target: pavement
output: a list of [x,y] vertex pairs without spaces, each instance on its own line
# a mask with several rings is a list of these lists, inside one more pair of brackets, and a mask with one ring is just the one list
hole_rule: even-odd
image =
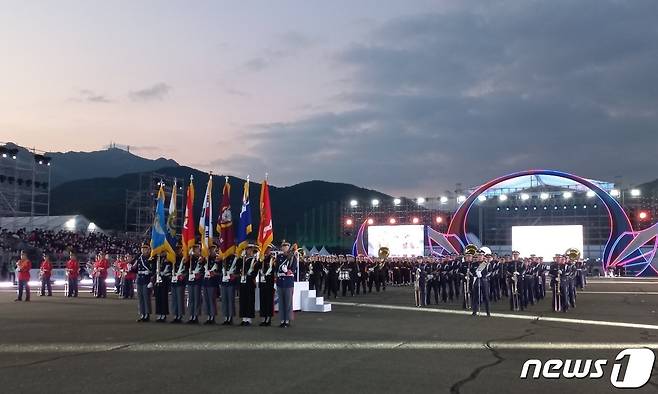
[[[367,393],[432,392],[465,393],[569,392],[598,393],[619,391],[611,383],[613,365],[619,352],[627,348],[648,347],[658,354],[658,279],[591,279],[587,289],[578,295],[577,308],[565,313],[552,313],[549,298],[523,312],[510,312],[506,299],[492,307],[492,317],[472,316],[456,301],[420,308],[413,307],[413,293],[411,287],[389,287],[383,292],[332,300],[334,310],[329,313],[298,313],[292,327],[214,327],[135,322],[137,311],[136,300],[119,300],[111,293],[107,299],[95,299],[86,291],[77,299],[66,298],[57,291],[53,297],[33,296],[31,302],[14,302],[15,294],[9,289],[0,289],[0,393],[76,392],[117,393],[172,392]],[[520,379],[523,364],[529,359],[606,360],[603,378]],[[658,392],[658,364],[654,364],[650,381],[634,393]]]

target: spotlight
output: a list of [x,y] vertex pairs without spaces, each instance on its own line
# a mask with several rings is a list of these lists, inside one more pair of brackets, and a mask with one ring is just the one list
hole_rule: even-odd
[[590,190],[588,190],[586,194],[587,197],[590,198],[596,196],[596,193],[594,191]]
[[522,193],[524,194],[520,194],[522,195],[520,196],[522,201],[526,201],[526,200],[530,199],[530,195],[526,193]]
[[412,223],[414,224],[418,224],[419,222],[419,218],[415,217],[412,219]]
[[418,197],[416,201],[417,203],[417,204],[421,205],[425,203],[426,199],[423,197]]
[[378,199],[374,199],[371,201],[371,205],[374,207],[378,207],[380,202]]
[[566,191],[563,193],[563,197],[564,199],[568,199],[572,198],[573,194],[572,192]]
[[394,224],[396,223],[396,219],[394,218],[390,218],[389,221],[390,224]]
[[442,217],[438,216],[437,216],[435,220],[437,224],[438,224],[442,223],[443,219]]
[[396,198],[393,200],[393,204],[396,206],[400,205],[401,204],[401,200],[400,198]]
[[347,220],[346,218],[345,224],[348,226],[352,226],[353,224],[353,220],[349,218]]
[[367,220],[368,225],[370,225],[374,224],[374,220],[371,218]]
[[485,195],[480,195],[479,197],[478,195],[478,200],[481,202],[487,201],[485,200],[487,199]]
[[462,195],[461,195],[457,197],[457,202],[460,203],[464,202],[466,200],[466,196]]
[[642,194],[641,193],[640,189],[632,189],[630,192],[631,196],[634,197],[638,197]]
[[350,202],[350,206],[354,208],[355,207],[357,207],[358,203],[358,201],[356,200],[351,200]]
[[440,199],[440,203],[442,204],[446,204],[448,201],[448,197],[444,196],[441,196]]
[[640,212],[639,212],[638,216],[640,220],[644,220],[647,219],[649,215],[648,214],[646,211],[642,211]]
[[506,201],[508,199],[507,195],[503,194],[502,193],[499,197],[499,200],[502,201]]
[[550,198],[550,195],[547,193],[544,192],[540,194],[540,199],[542,200],[546,200]]
[[613,189],[610,191],[610,195],[614,197],[619,197],[620,195],[620,191],[617,189]]

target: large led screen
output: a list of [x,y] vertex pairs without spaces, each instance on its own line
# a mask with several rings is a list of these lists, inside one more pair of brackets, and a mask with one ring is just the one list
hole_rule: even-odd
[[568,248],[578,248],[582,253],[583,249],[583,225],[556,225],[552,226],[512,226],[512,249],[519,251],[521,257],[527,257],[533,254],[546,260],[551,260],[555,254],[564,254]]
[[407,256],[422,256],[424,253],[424,225],[394,225],[392,226],[369,226],[367,235],[368,239],[368,251],[369,255],[374,256],[378,255],[379,248],[385,246],[389,248],[390,256],[394,257]]

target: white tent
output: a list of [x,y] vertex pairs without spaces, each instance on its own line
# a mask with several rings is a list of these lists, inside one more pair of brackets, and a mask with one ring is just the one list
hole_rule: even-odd
[[306,256],[310,255],[310,253],[308,249],[307,250],[306,246],[302,246],[300,249]]
[[310,255],[317,255],[319,253],[316,247],[314,245],[311,250],[309,252]]
[[320,256],[330,256],[330,253],[326,250],[327,249],[323,246],[319,252]]
[[0,227],[8,230],[13,231],[23,228],[27,230],[31,230],[36,228],[44,230],[60,231],[61,230],[86,233],[95,232],[102,232],[102,230],[84,216],[80,215],[68,215],[64,216],[46,216],[24,217],[0,217]]

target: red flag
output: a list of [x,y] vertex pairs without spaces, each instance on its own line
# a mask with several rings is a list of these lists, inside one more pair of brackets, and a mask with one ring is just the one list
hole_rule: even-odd
[[190,182],[188,186],[186,200],[186,206],[184,216],[184,220],[182,234],[182,240],[183,254],[187,259],[189,251],[195,243],[195,225],[193,215],[194,189],[193,181],[193,177],[190,175]]
[[230,185],[228,181],[228,177],[226,177],[223,192],[220,214],[218,221],[217,228],[220,237],[219,242],[221,257],[225,258],[235,253],[235,238],[234,234],[230,204]]
[[273,230],[270,201],[269,192],[269,188],[266,180],[264,180],[261,187],[260,200],[260,222],[258,236],[258,244],[261,256],[264,256],[267,248],[273,241]]

